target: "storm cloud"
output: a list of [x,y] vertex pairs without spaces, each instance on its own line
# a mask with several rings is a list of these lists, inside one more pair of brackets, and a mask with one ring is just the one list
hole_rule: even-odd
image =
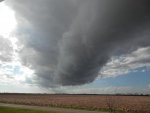
[[8,0],[7,3],[10,6],[15,10],[18,23],[18,28],[16,34],[16,36],[23,47],[19,53],[21,59],[23,64],[31,68],[35,71],[36,77],[34,78],[37,83],[45,87],[52,87],[56,85],[79,85],[92,82],[98,77],[99,72],[113,56],[119,56],[123,54],[128,54],[142,47],[146,47],[150,46],[150,0],[138,0],[140,1],[130,0],[81,0]]

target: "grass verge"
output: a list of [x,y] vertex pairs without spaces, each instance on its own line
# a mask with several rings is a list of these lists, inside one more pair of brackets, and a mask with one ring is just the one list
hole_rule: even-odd
[[[20,109],[20,108],[9,108],[9,107],[0,107],[0,113],[56,113],[56,112],[40,111],[40,110],[29,110],[29,109]],[[58,113],[58,112],[57,113]]]

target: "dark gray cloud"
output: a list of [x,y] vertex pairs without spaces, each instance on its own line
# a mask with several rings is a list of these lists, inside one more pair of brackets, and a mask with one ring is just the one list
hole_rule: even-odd
[[20,51],[20,55],[23,64],[30,67],[34,69],[37,76],[36,81],[43,86],[48,87],[56,85],[54,84],[63,85],[79,85],[87,83],[94,81],[97,76],[100,70],[108,61],[111,57],[115,55],[119,55],[132,52],[134,50],[141,47],[145,47],[150,45],[149,33],[150,19],[150,4],[149,0],[142,0],[138,1],[132,0],[92,0],[17,0],[8,0],[8,4],[16,11],[16,16],[18,20],[18,25],[17,36],[19,40],[25,47]]

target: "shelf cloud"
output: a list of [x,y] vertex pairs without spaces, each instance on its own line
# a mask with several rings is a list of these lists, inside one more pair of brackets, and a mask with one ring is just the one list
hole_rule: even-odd
[[[16,17],[18,24],[18,28],[16,31],[16,36],[20,44],[22,44],[22,48],[19,52],[19,56],[21,59],[22,64],[34,70],[36,76],[33,78],[36,83],[44,87],[54,87],[58,85],[80,85],[92,82],[98,77],[101,70],[110,60],[114,56],[120,56],[124,54],[130,54],[135,55],[131,53],[141,48],[146,48],[150,46],[150,0],[142,0],[138,1],[132,0],[92,0],[9,0],[5,2],[15,10]],[[149,61],[149,60],[146,56],[146,61],[143,57],[138,59],[138,62]],[[146,54],[150,54],[147,49]],[[131,61],[137,62],[135,59]]]

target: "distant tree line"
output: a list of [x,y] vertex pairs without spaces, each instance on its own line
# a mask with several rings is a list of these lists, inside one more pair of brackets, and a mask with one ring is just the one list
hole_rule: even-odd
[[99,96],[97,95],[102,96],[150,96],[150,94],[136,93],[131,93],[125,94],[121,93],[111,94],[74,94],[60,93],[53,94],[47,93],[12,93],[4,92],[0,92],[0,95],[95,95]]

